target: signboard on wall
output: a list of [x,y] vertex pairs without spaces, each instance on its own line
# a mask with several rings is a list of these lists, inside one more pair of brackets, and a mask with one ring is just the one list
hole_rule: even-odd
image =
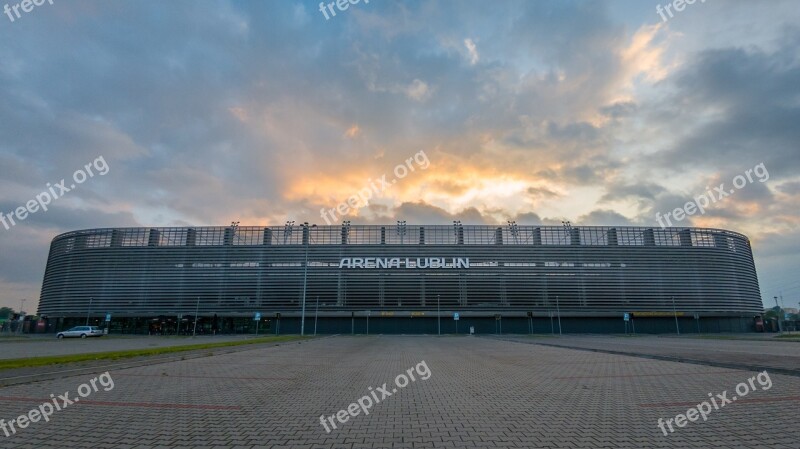
[[379,257],[349,257],[340,259],[339,268],[385,269],[398,269],[402,268],[419,269],[469,269],[470,265],[469,258],[458,258],[454,257],[450,258],[440,257],[419,258]]

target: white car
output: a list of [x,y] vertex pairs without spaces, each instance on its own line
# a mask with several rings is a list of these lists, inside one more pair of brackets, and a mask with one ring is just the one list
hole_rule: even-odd
[[99,328],[95,326],[77,326],[70,329],[58,333],[57,338],[61,339],[67,337],[78,337],[82,338],[93,337],[99,337],[103,336],[103,331]]

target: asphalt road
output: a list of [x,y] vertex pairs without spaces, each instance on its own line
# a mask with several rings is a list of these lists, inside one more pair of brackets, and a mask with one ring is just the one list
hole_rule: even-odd
[[646,355],[668,357],[677,359],[720,364],[729,364],[794,371],[800,376],[800,342],[786,341],[769,341],[733,340],[654,336],[640,336],[630,337],[597,335],[587,336],[575,336],[570,335],[553,338],[503,337],[563,347],[623,352],[634,355]]

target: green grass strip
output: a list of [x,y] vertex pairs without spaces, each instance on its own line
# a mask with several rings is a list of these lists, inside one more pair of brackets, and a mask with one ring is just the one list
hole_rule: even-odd
[[782,334],[780,335],[772,338],[779,339],[798,340],[800,340],[800,334]]
[[[751,338],[735,336],[721,335],[693,335],[688,337],[689,338],[705,339],[720,340],[753,340],[759,338]],[[767,338],[762,340],[767,341]]]
[[88,361],[103,360],[116,360],[136,357],[157,355],[188,351],[264,343],[286,342],[310,338],[295,336],[273,336],[269,337],[261,337],[234,341],[196,344],[156,348],[140,349],[92,353],[57,356],[50,356],[0,360],[0,370],[61,364]]

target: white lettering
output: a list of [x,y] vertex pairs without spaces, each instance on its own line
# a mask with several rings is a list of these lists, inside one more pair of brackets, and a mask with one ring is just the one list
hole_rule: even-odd
[[387,269],[397,268],[436,269],[466,269],[470,268],[470,263],[469,258],[459,258],[453,257],[449,259],[444,257],[415,258],[415,259],[406,258],[370,257],[360,258],[357,257],[353,258],[340,258],[339,268]]

